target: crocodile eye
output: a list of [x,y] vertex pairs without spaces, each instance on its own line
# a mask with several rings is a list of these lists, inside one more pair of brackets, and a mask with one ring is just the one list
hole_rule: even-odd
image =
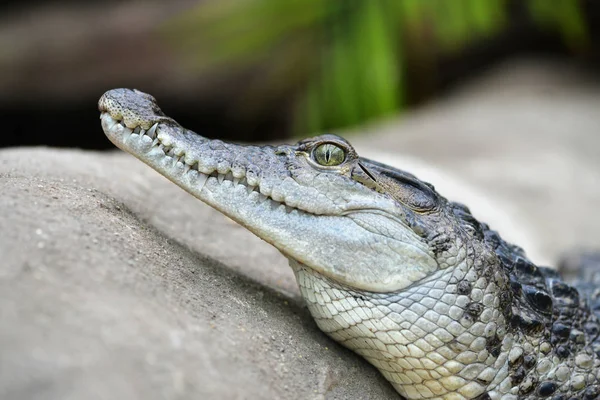
[[318,146],[313,150],[312,155],[313,159],[319,164],[323,166],[336,166],[342,164],[346,158],[346,154],[344,150],[340,147],[334,144],[330,143],[326,143]]

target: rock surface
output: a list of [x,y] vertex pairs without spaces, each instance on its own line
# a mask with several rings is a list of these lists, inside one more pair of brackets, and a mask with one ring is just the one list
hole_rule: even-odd
[[[370,365],[319,333],[302,303],[286,260],[271,247],[190,196],[129,155],[116,152],[106,154],[38,148],[0,150],[0,399],[185,399],[390,399],[398,396]],[[595,211],[600,201],[599,135],[600,129],[600,89],[592,84],[568,81],[560,70],[552,76],[526,66],[521,72],[484,80],[477,90],[467,90],[396,123],[381,127],[374,136],[353,138],[362,153],[393,161],[435,183],[447,197],[465,200],[483,220],[513,218],[500,233],[527,241],[532,249],[553,258],[560,250],[575,245],[595,245],[600,234],[600,216]],[[102,135],[98,125],[87,134]],[[399,150],[406,155],[398,158],[390,150]]]

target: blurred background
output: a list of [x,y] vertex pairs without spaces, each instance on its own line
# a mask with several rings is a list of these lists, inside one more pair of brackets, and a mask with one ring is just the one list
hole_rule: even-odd
[[206,136],[245,141],[279,140],[312,133],[354,128],[405,113],[435,99],[509,59],[524,56],[543,59],[559,59],[595,74],[600,60],[600,3],[592,0],[362,0],[183,0],[161,1],[118,0],[92,1],[10,1],[0,6],[0,117],[3,122],[3,139],[0,146],[43,145],[97,149],[113,148],[100,132],[95,102],[105,90],[116,87],[133,87],[154,95],[165,112],[186,126]]

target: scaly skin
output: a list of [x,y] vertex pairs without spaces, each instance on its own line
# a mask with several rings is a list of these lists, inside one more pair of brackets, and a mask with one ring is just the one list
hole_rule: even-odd
[[99,102],[103,130],[115,145],[129,152],[202,201],[219,210],[277,248],[290,260],[303,296],[319,328],[335,340],[366,358],[385,376],[401,395],[409,399],[596,399],[600,397],[600,347],[598,318],[587,305],[586,296],[594,296],[591,290],[580,292],[563,282],[553,270],[531,264],[520,248],[506,243],[495,232],[473,218],[465,206],[447,201],[430,186],[405,172],[359,157],[347,141],[331,134],[302,141],[295,145],[269,146],[244,146],[207,139],[185,129],[161,112],[153,97],[130,89],[115,89],[104,94]]

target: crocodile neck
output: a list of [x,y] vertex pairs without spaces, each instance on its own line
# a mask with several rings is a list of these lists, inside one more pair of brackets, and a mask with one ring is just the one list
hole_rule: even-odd
[[[577,291],[556,278],[555,271],[541,269],[548,274],[541,283],[554,295],[554,315],[543,315],[540,311],[543,307],[540,291],[530,292],[527,285],[515,285],[515,270],[538,268],[522,257],[521,249],[509,247],[504,241],[499,246],[497,234],[490,232],[490,244],[501,263],[495,266],[494,256],[476,266],[472,260],[486,260],[484,255],[471,254],[454,268],[440,271],[415,285],[395,293],[375,293],[353,289],[340,284],[294,260],[289,260],[306,303],[319,328],[333,339],[364,357],[379,370],[401,395],[409,399],[457,398],[474,399],[545,399],[556,393],[582,393],[583,398],[596,398],[599,361],[598,317],[580,305]],[[497,296],[502,291],[513,296]],[[571,333],[566,338],[565,329]]]
[[319,328],[335,340],[361,355],[377,368],[402,396],[410,399],[463,397],[471,399],[486,393],[494,394],[510,391],[512,383],[509,377],[508,352],[500,350],[513,348],[515,335],[506,331],[506,321],[502,313],[492,305],[466,313],[459,305],[468,306],[471,300],[464,295],[455,300],[458,290],[456,282],[465,282],[457,278],[468,273],[466,266],[457,268],[453,271],[441,271],[426,281],[397,293],[370,293],[341,286],[311,269],[291,261],[302,294]]

